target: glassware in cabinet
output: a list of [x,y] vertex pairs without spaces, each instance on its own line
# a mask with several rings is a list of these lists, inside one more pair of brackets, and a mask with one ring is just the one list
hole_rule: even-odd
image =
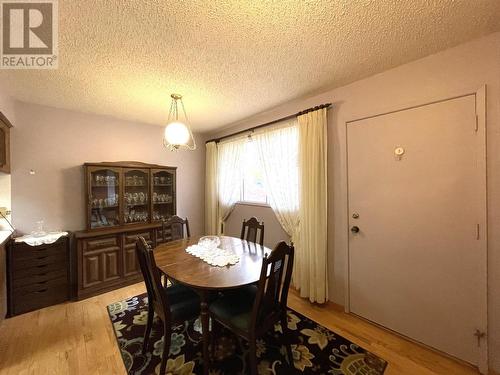
[[89,185],[89,216],[90,228],[110,227],[120,225],[120,206],[119,202],[120,194],[120,170],[111,168],[90,168],[88,173]]
[[159,169],[153,169],[151,172],[152,196],[151,198],[152,202],[152,221],[159,221],[166,220],[176,214],[175,206],[175,172],[171,170]]
[[149,170],[147,169],[123,168],[124,181],[123,198],[124,207],[123,214],[123,224],[146,223],[150,221],[149,209],[150,205]]

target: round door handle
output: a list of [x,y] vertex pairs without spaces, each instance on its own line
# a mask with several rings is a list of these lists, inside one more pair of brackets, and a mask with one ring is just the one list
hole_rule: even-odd
[[354,233],[358,233],[360,230],[358,226],[354,226],[352,227],[351,228],[351,232]]

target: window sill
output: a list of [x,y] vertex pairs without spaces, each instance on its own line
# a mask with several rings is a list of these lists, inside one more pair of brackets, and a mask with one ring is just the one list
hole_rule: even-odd
[[235,203],[236,205],[253,206],[269,208],[271,208],[270,204],[257,202],[243,201],[239,201]]

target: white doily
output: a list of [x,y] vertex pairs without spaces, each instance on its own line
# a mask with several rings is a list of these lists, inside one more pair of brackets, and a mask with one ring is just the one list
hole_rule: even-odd
[[240,256],[226,250],[217,248],[213,249],[209,249],[205,247],[197,245],[192,245],[186,248],[186,252],[201,259],[210,265],[222,267],[235,264],[239,262]]
[[68,235],[68,232],[50,232],[45,235],[37,237],[30,234],[15,238],[15,242],[23,242],[31,246],[38,246],[44,244],[50,244],[56,242],[60,237]]

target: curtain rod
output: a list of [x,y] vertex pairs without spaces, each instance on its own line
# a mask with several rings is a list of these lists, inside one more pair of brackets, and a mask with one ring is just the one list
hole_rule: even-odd
[[219,143],[221,140],[235,136],[249,132],[278,123],[279,122],[285,121],[310,112],[325,108],[329,109],[329,107],[333,104],[329,103],[325,103],[327,104],[322,104],[318,106],[309,108],[305,110],[299,112],[295,114],[290,115],[262,124],[243,130],[232,133],[228,135],[217,138],[211,139],[204,143],[214,142]]

